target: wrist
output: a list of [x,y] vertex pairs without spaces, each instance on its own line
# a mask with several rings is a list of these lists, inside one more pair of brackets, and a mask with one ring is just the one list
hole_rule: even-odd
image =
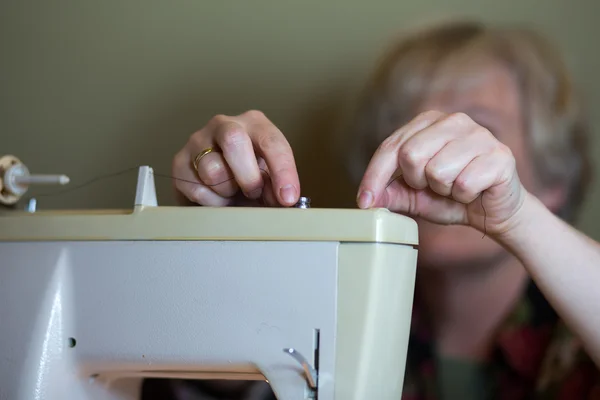
[[540,226],[546,225],[543,222],[555,217],[546,207],[542,202],[529,192],[525,192],[525,198],[519,209],[506,224],[504,229],[494,235],[494,239],[513,253],[519,253],[522,249],[527,248],[527,244],[530,239],[534,238],[534,235],[539,234]]

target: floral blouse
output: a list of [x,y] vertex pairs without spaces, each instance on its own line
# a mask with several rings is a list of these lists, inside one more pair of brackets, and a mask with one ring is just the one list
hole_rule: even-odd
[[479,366],[452,360],[440,360],[434,355],[431,337],[419,316],[418,306],[413,309],[412,332],[409,348],[403,400],[480,399],[515,400],[583,400],[600,399],[600,375],[593,362],[584,352],[579,341],[568,330],[534,283],[530,282],[523,297],[497,334],[492,362],[488,365]]

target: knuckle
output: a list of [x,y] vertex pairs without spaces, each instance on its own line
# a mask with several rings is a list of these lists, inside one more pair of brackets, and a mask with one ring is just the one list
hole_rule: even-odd
[[515,169],[517,165],[516,160],[511,149],[507,146],[502,144],[499,148],[500,155],[500,159],[506,164],[503,170],[508,174],[512,174]]
[[189,192],[187,196],[191,202],[192,201],[201,204],[205,202],[208,192],[209,189],[206,188],[198,185],[199,186],[194,186]]
[[462,127],[469,126],[469,125],[474,123],[472,119],[465,113],[461,112],[450,113],[446,118],[446,121],[450,123],[450,124],[457,125]]
[[210,121],[209,123],[211,124],[220,125],[224,123],[227,123],[230,119],[229,117],[223,114],[218,114],[214,116],[213,116]]
[[231,125],[222,131],[221,138],[221,145],[225,148],[238,147],[242,145],[248,144],[250,142],[250,138],[242,128],[236,125]]
[[448,179],[446,175],[441,168],[440,168],[434,163],[429,163],[425,168],[425,173],[428,178],[432,181],[439,185],[446,187],[450,187],[452,183]]
[[222,171],[223,167],[221,163],[214,159],[208,159],[203,165],[205,170],[208,175],[213,175]]
[[270,152],[274,150],[283,151],[287,150],[287,140],[283,139],[282,135],[277,132],[265,132],[257,136],[257,143],[260,149],[266,152]]
[[462,196],[468,196],[472,191],[469,182],[465,178],[459,177],[455,180],[454,185],[454,191],[457,195]]
[[400,148],[399,157],[402,164],[407,164],[413,167],[417,167],[425,163],[425,160],[422,154],[421,154],[415,149],[412,146],[406,145]]
[[514,159],[514,156],[511,148],[508,146],[498,141],[497,144],[497,150],[505,157],[512,159]]
[[266,119],[266,117],[264,113],[258,110],[252,109],[253,110],[249,110],[242,114],[243,116],[253,120],[257,120]]
[[207,185],[215,185],[219,183],[223,179],[223,175],[224,169],[223,165],[215,160],[208,160],[203,166],[202,171],[203,179]]
[[441,112],[436,110],[428,110],[418,114],[417,119],[422,120],[432,121],[438,119],[444,115],[445,114]]
[[479,125],[477,125],[471,130],[470,135],[476,137],[480,137],[493,138],[490,131],[487,129]]
[[482,142],[488,149],[492,150],[499,142],[489,130],[477,124],[474,129],[470,132],[468,136],[478,140],[478,142]]
[[189,137],[186,145],[188,145],[191,143],[195,143],[198,142],[199,138],[203,136],[204,132],[204,130],[200,130],[193,132]]
[[185,147],[189,147],[193,149],[201,147],[207,143],[207,137],[211,135],[213,131],[209,129],[204,128],[191,134]]
[[500,142],[497,142],[492,150],[492,153],[496,153],[501,159],[510,164],[512,164],[516,163],[514,155],[512,149],[508,146]]

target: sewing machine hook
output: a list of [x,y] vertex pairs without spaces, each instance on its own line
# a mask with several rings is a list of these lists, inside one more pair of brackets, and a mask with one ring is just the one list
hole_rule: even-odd
[[310,365],[304,356],[302,356],[299,352],[292,348],[286,348],[282,350],[291,356],[302,366],[306,376],[309,385],[311,389],[317,389],[317,379],[318,377],[316,369]]

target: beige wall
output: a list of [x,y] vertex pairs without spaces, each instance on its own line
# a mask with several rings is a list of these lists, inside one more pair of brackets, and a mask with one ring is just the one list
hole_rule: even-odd
[[[312,197],[315,206],[353,206],[354,196],[335,161],[315,163],[315,155],[327,155],[330,135],[374,61],[393,34],[415,21],[451,15],[474,15],[493,22],[522,22],[536,26],[556,39],[563,48],[588,99],[595,129],[600,132],[599,28],[596,14],[600,8],[595,0],[490,0],[369,1],[347,0],[325,1],[209,0],[143,1],[112,0],[108,1],[40,1],[4,2],[0,7],[0,154],[12,153],[21,157],[34,171],[68,173],[76,184],[96,176],[144,163],[152,165],[158,173],[169,173],[171,158],[192,131],[199,128],[215,113],[237,113],[250,108],[262,109],[283,129],[295,149],[300,169],[304,195]],[[127,207],[132,204],[135,173],[128,173],[58,197],[39,197],[41,208],[88,207]],[[600,192],[598,185],[588,201],[581,228],[600,239]],[[172,203],[169,180],[158,181],[160,202]],[[600,155],[600,140],[594,140],[594,155]]]

